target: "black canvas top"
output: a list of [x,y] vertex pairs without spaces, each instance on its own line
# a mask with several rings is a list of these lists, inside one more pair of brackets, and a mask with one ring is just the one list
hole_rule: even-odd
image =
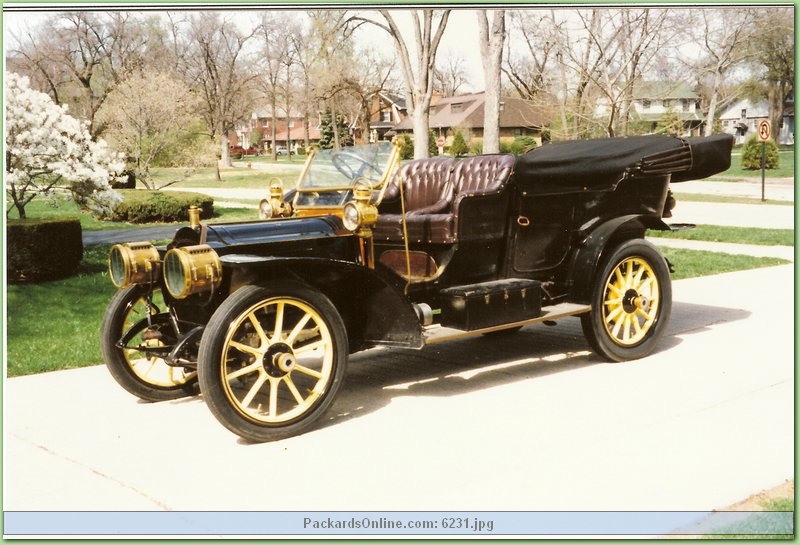
[[579,191],[612,191],[623,178],[633,176],[647,177],[670,174],[673,182],[704,178],[729,168],[733,138],[728,135],[719,135],[697,138],[682,138],[654,135],[650,136],[624,137],[571,141],[546,144],[518,157],[515,167],[515,179],[521,190],[533,194],[569,193]]

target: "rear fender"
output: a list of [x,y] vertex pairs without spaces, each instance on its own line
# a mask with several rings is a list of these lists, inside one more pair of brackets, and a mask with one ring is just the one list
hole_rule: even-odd
[[646,229],[665,230],[670,230],[669,226],[658,217],[641,215],[625,215],[607,221],[591,230],[573,256],[571,263],[569,277],[569,284],[571,288],[573,302],[584,304],[589,304],[593,285],[599,267],[604,255],[622,242],[637,238],[644,238]]
[[275,279],[290,279],[298,281],[317,289],[328,297],[336,307],[346,323],[351,353],[378,344],[415,348],[419,348],[423,345],[421,325],[413,306],[405,296],[402,288],[387,275],[354,263],[329,259],[296,257],[263,257],[236,255],[222,256],[223,267],[231,274],[231,293],[243,285],[256,284],[267,286]]

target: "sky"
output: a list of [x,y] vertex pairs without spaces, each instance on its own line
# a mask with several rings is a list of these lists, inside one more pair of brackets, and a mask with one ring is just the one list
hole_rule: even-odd
[[[451,13],[438,53],[438,58],[453,57],[462,57],[465,61],[464,66],[467,78],[470,83],[470,90],[477,91],[483,90],[483,77],[479,46],[477,42],[477,21],[474,9],[455,9]],[[50,11],[7,11],[9,5],[5,3],[3,16],[4,28],[4,50],[11,45],[12,35],[30,27],[38,25],[58,9]],[[359,44],[381,52],[387,57],[393,57],[395,53],[394,45],[386,32],[372,25],[364,25],[359,30]],[[412,49],[414,41],[411,32],[411,17],[401,12],[408,10],[396,10],[395,19],[404,32],[408,46]],[[364,11],[364,15],[381,22],[385,21],[378,13]],[[243,12],[243,19],[251,21],[253,16]],[[58,4],[49,4],[48,6],[58,6]],[[401,78],[399,71],[397,77]]]

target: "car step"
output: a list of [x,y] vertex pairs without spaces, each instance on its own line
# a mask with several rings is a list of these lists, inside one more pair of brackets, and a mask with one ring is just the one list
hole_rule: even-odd
[[536,318],[468,331],[446,327],[435,324],[423,328],[423,339],[425,345],[434,344],[502,330],[556,320],[562,318],[581,314],[591,311],[591,306],[571,303],[563,303],[555,305],[542,307],[540,315]]

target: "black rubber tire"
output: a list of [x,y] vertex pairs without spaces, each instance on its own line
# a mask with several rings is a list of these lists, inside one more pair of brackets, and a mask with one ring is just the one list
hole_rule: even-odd
[[[580,316],[585,337],[596,353],[604,359],[618,362],[642,358],[651,353],[655,348],[666,328],[671,314],[672,299],[671,280],[668,266],[665,259],[655,246],[642,239],[635,239],[624,242],[615,248],[603,259],[593,286],[591,298],[591,312]],[[624,288],[625,292],[617,298],[613,291],[618,288],[610,286],[613,274],[623,282],[622,273],[615,272],[625,266],[627,276],[631,277]],[[620,338],[620,331],[615,335],[606,325],[607,321],[613,323],[624,334],[623,329],[634,335],[628,339]],[[626,325],[614,319],[613,311],[624,320],[629,320]],[[607,317],[603,311],[606,307],[613,309]],[[636,300],[642,300],[641,307],[637,307]]]
[[137,365],[131,357],[137,353],[121,348],[117,344],[126,329],[145,316],[142,303],[148,292],[147,287],[139,285],[132,285],[117,292],[107,307],[100,329],[100,341],[104,361],[113,378],[127,391],[143,400],[155,402],[176,399],[197,394],[197,375],[194,371],[177,368],[172,369],[164,362],[155,360],[156,370],[166,372],[172,370],[174,374],[185,373],[181,377],[175,380],[173,384],[166,384],[162,381],[157,383],[155,374],[152,378],[139,373],[133,368]]
[[[200,345],[198,368],[201,392],[213,415],[230,431],[251,442],[273,441],[300,434],[308,430],[330,406],[344,379],[348,357],[348,342],[346,328],[336,308],[324,294],[303,284],[287,281],[270,283],[269,287],[251,286],[242,287],[224,301],[211,317]],[[278,369],[277,358],[287,354],[290,370]],[[299,354],[312,345],[317,345],[307,357]],[[321,370],[312,369],[320,378],[310,376],[308,372],[312,364]],[[282,325],[278,334],[278,315]],[[313,360],[309,365],[303,357]],[[308,398],[303,398],[303,392],[308,392]]]

